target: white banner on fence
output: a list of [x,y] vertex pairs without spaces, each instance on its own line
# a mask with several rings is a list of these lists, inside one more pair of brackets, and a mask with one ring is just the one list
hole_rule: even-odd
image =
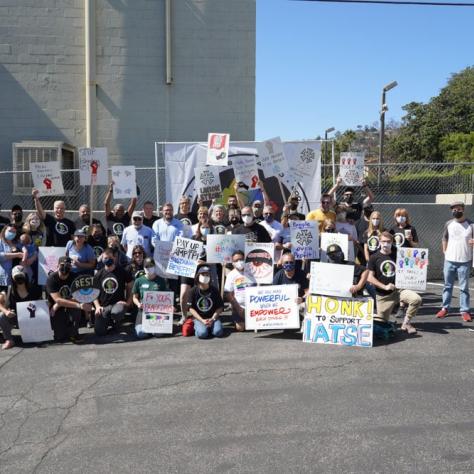
[[298,294],[298,285],[278,285],[274,286],[247,287],[245,295],[246,300],[245,305],[245,327],[247,330],[264,329],[288,329],[300,327],[299,311],[297,302]]
[[332,244],[336,244],[340,246],[344,254],[344,259],[347,260],[349,259],[349,243],[347,234],[337,233],[325,232],[320,234],[321,236],[321,262],[328,262],[328,259],[326,251],[328,246]]
[[319,231],[317,223],[314,221],[307,221],[289,220],[291,240],[291,250],[296,259],[300,260],[305,259],[314,259],[319,258]]
[[340,157],[340,170],[339,174],[343,181],[343,184],[347,186],[361,186],[364,179],[364,166],[365,154],[362,152],[341,152]]
[[48,303],[44,300],[34,300],[36,301],[21,302],[17,303],[17,314],[18,324],[22,340],[25,343],[34,343],[48,341],[54,339],[54,334],[51,327],[51,323]]
[[113,199],[137,198],[136,179],[136,175],[135,166],[112,166],[111,170],[112,176],[112,181],[114,182],[113,189]]
[[310,291],[312,294],[336,296],[341,297],[351,297],[350,287],[353,286],[354,270],[354,266],[350,264],[340,264],[317,262],[311,262],[310,273]]
[[80,185],[82,186],[94,184],[99,185],[109,185],[108,172],[108,155],[106,147],[101,147],[99,148],[79,148]]
[[285,155],[285,151],[280,137],[276,137],[257,144],[260,164],[266,178],[273,176],[282,177],[288,172],[289,165]]
[[173,243],[172,251],[169,260],[167,268],[168,273],[185,277],[194,278],[199,258],[203,250],[203,243],[183,237],[176,237]]
[[212,234],[208,234],[206,241],[206,253],[207,257],[206,261],[209,263],[214,263],[227,264],[232,262],[232,254],[237,250],[245,251],[245,235],[238,235],[226,234],[222,235]]
[[39,196],[53,196],[64,195],[64,190],[61,175],[59,162],[49,161],[51,162],[38,162],[30,163],[30,167],[34,187],[39,190]]
[[330,297],[318,295],[308,295],[306,302],[306,315],[303,324],[303,342],[363,347],[372,347],[373,339],[373,300],[369,298],[355,298],[347,299]]
[[196,186],[197,193],[200,198],[204,201],[210,201],[221,196],[222,192],[220,180],[219,175],[219,168],[215,166],[204,166],[195,168]]
[[45,285],[47,280],[49,273],[57,271],[58,265],[58,261],[61,256],[65,256],[66,251],[65,247],[38,247],[38,285]]
[[209,133],[208,136],[207,151],[207,155],[206,164],[210,165],[219,166],[228,166],[228,161],[230,138],[230,134],[214,133]]
[[145,291],[143,294],[142,305],[143,303],[142,316],[142,328],[143,332],[151,334],[173,334],[174,293],[169,291]]
[[416,291],[426,291],[428,262],[429,250],[426,248],[397,248],[395,286],[399,289],[408,289]]
[[233,167],[234,171],[235,181],[238,183],[243,183],[252,189],[257,188],[259,179],[258,169],[256,161],[256,157],[253,155],[245,156],[247,155],[239,155],[241,156],[232,157],[229,163]]
[[264,243],[246,242],[245,247],[245,268],[246,272],[254,277],[258,284],[267,283],[272,283],[273,279],[274,251],[274,243]]

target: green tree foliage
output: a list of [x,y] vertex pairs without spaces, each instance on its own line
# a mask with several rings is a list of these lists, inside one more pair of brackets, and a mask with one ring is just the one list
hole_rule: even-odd
[[440,148],[446,162],[474,162],[474,131],[469,133],[451,133],[443,137],[440,143]]

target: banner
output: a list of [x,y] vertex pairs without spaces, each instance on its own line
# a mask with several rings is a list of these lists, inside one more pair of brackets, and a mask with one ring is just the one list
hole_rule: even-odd
[[64,190],[61,175],[59,162],[49,161],[51,162],[39,162],[30,163],[30,167],[34,187],[39,190],[39,196],[53,196],[64,195]]
[[44,300],[34,300],[36,301],[20,302],[17,303],[17,318],[22,340],[25,343],[34,343],[54,340],[54,334],[51,327],[51,323],[48,303]]
[[344,254],[344,259],[347,260],[349,259],[349,242],[347,234],[337,233],[325,232],[320,234],[321,236],[321,262],[328,262],[328,259],[326,251],[328,246],[332,244],[336,244],[340,246]]
[[307,221],[289,220],[291,240],[291,251],[296,260],[309,259],[314,259],[319,258],[319,231],[317,223],[314,221]]
[[364,166],[365,154],[362,152],[340,152],[340,170],[339,174],[342,179],[343,185],[348,186],[361,186],[364,179]]
[[210,201],[221,196],[222,193],[219,175],[219,171],[218,167],[214,166],[207,166],[203,167],[199,167],[195,168],[196,185],[196,189],[199,197],[204,201]]
[[353,286],[354,270],[354,266],[350,264],[340,264],[317,262],[311,262],[310,273],[310,293],[314,294],[335,296],[342,297],[353,297],[349,289]]
[[308,295],[306,302],[306,315],[303,324],[303,342],[363,347],[372,347],[373,339],[373,300],[369,298],[359,298],[343,299],[317,295]]
[[142,302],[143,306],[142,313],[142,328],[143,332],[153,334],[173,334],[173,314],[174,310],[173,306],[174,300],[174,293],[169,291],[145,291],[143,294],[143,298]]
[[207,257],[206,261],[209,263],[214,263],[227,264],[232,262],[232,254],[237,250],[245,251],[245,235],[241,235],[223,234],[225,235],[208,234],[206,242],[206,253]]
[[228,166],[229,145],[230,141],[230,134],[210,133],[208,135],[207,151],[207,155],[206,164],[210,165],[219,166]]
[[113,184],[113,198],[116,199],[137,198],[137,192],[135,166],[112,166],[111,171]]
[[58,265],[58,260],[61,256],[65,256],[66,252],[65,247],[38,247],[38,285],[45,285],[49,274],[50,273],[57,271]]
[[266,178],[272,176],[283,177],[288,171],[289,167],[280,137],[276,137],[257,144],[259,159],[258,160]]
[[157,241],[154,247],[154,253],[153,257],[155,262],[155,267],[158,275],[163,278],[168,279],[177,279],[178,276],[171,274],[166,271],[172,250],[173,242],[163,241]]
[[274,243],[265,243],[245,242],[245,271],[249,274],[253,276],[258,284],[267,283],[273,283]]
[[247,287],[245,295],[245,328],[248,330],[271,329],[284,329],[299,328],[300,324],[299,311],[297,302],[298,294],[298,285],[274,285],[276,286]]
[[258,187],[258,183],[259,179],[258,169],[256,161],[256,157],[252,155],[242,155],[240,156],[233,157],[229,163],[233,168],[234,172],[235,180],[238,183],[242,183],[249,188],[253,189]]
[[408,289],[416,291],[426,291],[428,262],[429,250],[426,248],[397,248],[395,286],[399,289]]
[[171,253],[166,271],[169,273],[185,277],[194,278],[199,258],[203,251],[203,243],[183,237],[176,237],[174,241]]
[[108,157],[107,148],[103,147],[99,148],[79,148],[79,159],[80,185],[82,186],[94,184],[99,185],[109,185],[108,172]]

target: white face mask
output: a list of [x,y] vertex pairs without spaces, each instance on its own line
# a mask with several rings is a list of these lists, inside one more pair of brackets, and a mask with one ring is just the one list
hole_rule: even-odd
[[211,280],[210,276],[200,275],[199,276],[199,282],[203,284],[209,284],[210,280]]
[[152,278],[156,275],[156,271],[155,267],[147,267],[149,268],[144,268],[144,271],[147,278]]
[[245,265],[243,260],[239,260],[234,262],[233,263],[234,267],[238,270],[243,270]]
[[396,219],[397,223],[400,223],[401,224],[406,222],[406,217],[404,216],[397,216]]
[[379,227],[378,226],[380,223],[380,219],[372,219],[371,221],[373,226],[375,227]]
[[250,216],[245,215],[245,216],[242,217],[242,219],[245,225],[249,225],[253,222],[253,218]]

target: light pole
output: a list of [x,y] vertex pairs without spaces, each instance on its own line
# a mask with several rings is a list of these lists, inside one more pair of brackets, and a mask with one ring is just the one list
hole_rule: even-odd
[[334,127],[331,127],[325,130],[325,132],[324,139],[325,137],[324,148],[324,164],[327,164],[328,162],[328,147],[327,142],[328,138],[328,134],[336,130]]
[[382,91],[381,107],[380,116],[380,125],[379,148],[378,173],[377,183],[380,187],[380,182],[381,166],[383,161],[384,141],[385,119],[385,114],[388,110],[385,97],[387,92],[392,89],[398,85],[397,81],[393,81],[384,87]]

